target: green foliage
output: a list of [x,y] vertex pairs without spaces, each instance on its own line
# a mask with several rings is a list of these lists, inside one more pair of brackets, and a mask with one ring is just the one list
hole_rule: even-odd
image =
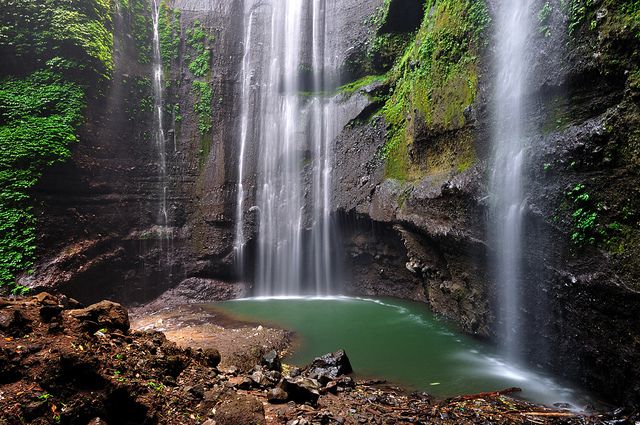
[[550,24],[550,20],[553,9],[549,2],[547,1],[538,13],[539,28],[539,32],[546,37],[551,37],[551,32],[549,24]]
[[568,5],[569,9],[568,13],[569,15],[569,19],[568,30],[570,35],[574,34],[577,29],[585,22],[590,15],[591,10],[595,4],[595,0],[569,0]]
[[161,392],[164,390],[164,385],[161,383],[157,383],[153,381],[149,381],[147,384],[148,387],[156,391]]
[[161,1],[158,25],[161,56],[165,65],[173,61],[178,59],[181,33],[180,19],[181,13],[179,9],[173,9],[167,5],[165,1]]
[[189,63],[188,67],[192,74],[197,77],[204,77],[209,73],[210,69],[211,54],[209,49],[207,47],[207,34],[203,26],[197,19],[191,28],[187,30],[187,44],[194,50],[196,54],[195,58]]
[[338,88],[338,93],[353,94],[359,91],[363,88],[377,82],[382,82],[386,80],[387,76],[385,75],[370,75],[361,78],[353,82],[343,85]]
[[129,29],[135,41],[136,48],[138,53],[138,61],[142,64],[150,64],[152,55],[152,38],[153,22],[151,16],[151,2],[148,0],[121,0],[121,6],[127,11],[130,18]]
[[9,74],[18,71],[28,73],[40,68],[53,58],[62,57],[81,65],[74,67],[78,71],[93,72],[105,78],[109,78],[113,66],[112,53],[113,39],[110,0],[90,0],[80,1],[58,0],[32,0],[10,1],[6,0],[1,3],[2,11],[0,18],[0,57],[5,59],[0,66],[0,74]]
[[[636,38],[640,40],[640,0],[567,0],[568,13],[569,19],[568,30],[569,34],[575,36],[580,29],[588,24],[588,29],[592,31],[596,29],[601,24],[610,29],[617,27],[634,34]],[[606,10],[606,13],[600,19],[597,12],[601,10]]]
[[389,12],[389,8],[391,0],[384,0],[384,3],[376,9],[376,12],[364,23],[372,26],[377,29],[379,29],[387,19]]
[[571,234],[571,241],[575,244],[579,246],[587,244],[595,244],[600,237],[604,236],[605,232],[599,222],[599,212],[601,207],[595,204],[583,184],[579,183],[574,186],[566,195],[571,202],[574,209],[571,215],[573,223],[573,230]]
[[46,167],[62,162],[70,157],[69,144],[77,141],[76,128],[82,118],[81,112],[84,104],[84,90],[76,84],[65,81],[51,71],[39,71],[24,79],[6,78],[0,83],[0,285],[8,285],[21,292],[21,287],[14,287],[14,275],[31,267],[35,253],[36,223],[30,204],[30,191],[38,181]]
[[460,129],[465,125],[464,110],[474,102],[477,91],[477,53],[485,46],[481,36],[490,21],[485,1],[461,0],[430,0],[425,5],[426,10],[431,12],[426,14],[413,42],[407,48],[403,56],[398,60],[389,74],[393,92],[381,110],[389,129],[388,140],[381,153],[387,161],[387,177],[403,180],[412,178],[408,153],[413,142],[414,130],[417,121],[436,131]]
[[212,128],[212,113],[213,91],[208,83],[200,81],[194,81],[192,89],[195,99],[194,110],[198,116],[198,128],[201,135],[204,135],[210,132]]
[[136,83],[136,95],[139,99],[139,112],[144,113],[148,113],[153,111],[154,101],[152,91],[152,83],[150,77],[136,77],[135,81]]
[[397,57],[402,54],[415,35],[412,33],[385,33],[387,34],[376,35],[368,49],[367,56],[372,65],[373,69],[376,73],[385,72],[392,68]]

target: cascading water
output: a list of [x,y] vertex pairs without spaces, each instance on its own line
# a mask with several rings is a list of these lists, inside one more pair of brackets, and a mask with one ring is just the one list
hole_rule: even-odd
[[[258,145],[257,208],[258,218],[256,294],[264,296],[308,293],[328,294],[334,276],[331,254],[330,197],[332,152],[331,143],[336,133],[334,121],[336,110],[334,101],[323,96],[330,84],[328,75],[332,64],[326,48],[328,30],[325,15],[325,0],[273,1],[269,14],[259,16],[267,22],[262,26],[269,29],[259,37],[253,30],[257,17],[255,9],[265,4],[257,1],[247,8],[245,35],[245,51],[243,61],[242,110],[235,243],[238,261],[242,261],[244,240],[243,221],[246,191],[244,187],[246,150],[249,142]],[[256,64],[250,54],[253,44],[268,46],[260,64]],[[249,113],[250,104],[260,98],[259,111]],[[261,91],[259,96],[252,92],[253,83]],[[310,238],[304,237],[307,229]]]
[[252,80],[255,70],[251,68],[251,56],[253,49],[252,41],[254,22],[254,17],[253,10],[249,9],[246,13],[248,13],[248,18],[245,24],[244,49],[242,67],[241,117],[240,144],[238,163],[238,175],[236,209],[236,216],[234,246],[236,254],[236,266],[240,275],[244,269],[244,247],[245,243],[244,226],[244,211],[245,189],[244,185],[245,173],[245,153],[249,137],[251,124],[250,119]]
[[530,56],[527,50],[527,42],[531,35],[533,0],[502,0],[499,4],[496,26],[496,42],[495,63],[497,79],[495,85],[493,142],[494,146],[493,168],[490,185],[493,199],[490,230],[495,248],[494,270],[497,285],[501,327],[499,334],[500,343],[507,357],[516,361],[520,348],[521,323],[520,312],[521,306],[523,213],[525,208],[525,200],[523,192],[523,169],[526,157],[524,140],[526,136],[525,115],[525,101],[530,67]]
[[161,226],[161,240],[166,239],[171,240],[171,232],[169,226],[169,221],[167,203],[167,193],[168,189],[166,139],[164,128],[164,113],[163,68],[159,33],[160,7],[159,0],[152,0],[152,7],[153,39],[153,57],[152,55],[153,77],[154,113],[154,140],[159,158],[160,199],[158,224]]
[[314,92],[320,94],[314,98],[312,102],[311,141],[314,153],[313,174],[313,204],[312,221],[314,225],[312,232],[310,251],[313,257],[315,290],[317,294],[328,294],[332,288],[331,282],[335,279],[334,266],[331,256],[331,250],[333,243],[332,236],[330,195],[331,185],[332,155],[332,143],[337,132],[335,121],[336,106],[334,98],[329,98],[322,95],[332,86],[330,70],[335,69],[336,64],[331,62],[332,57],[327,50],[327,35],[332,33],[326,15],[327,1],[314,0],[313,5],[312,52],[312,64],[314,72],[313,86]]

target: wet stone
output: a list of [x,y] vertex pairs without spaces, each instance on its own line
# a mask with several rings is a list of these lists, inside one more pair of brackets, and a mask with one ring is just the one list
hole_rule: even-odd
[[306,371],[306,375],[317,380],[324,385],[342,375],[352,373],[353,370],[349,360],[344,350],[339,350],[333,353],[329,353],[315,359]]
[[308,403],[312,405],[316,404],[320,395],[319,391],[320,387],[319,383],[315,380],[302,377],[296,378],[286,378],[277,385],[279,387],[288,393],[291,399],[301,404]]
[[271,350],[262,357],[261,364],[266,368],[272,371],[276,371],[280,372],[282,369],[281,361],[278,354],[275,350]]

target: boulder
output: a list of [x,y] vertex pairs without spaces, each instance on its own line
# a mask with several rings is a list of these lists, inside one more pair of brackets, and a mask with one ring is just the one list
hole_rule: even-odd
[[254,371],[250,378],[256,386],[261,387],[265,387],[272,383],[270,381],[265,375],[263,372],[259,371]]
[[129,317],[126,309],[119,304],[105,300],[82,309],[72,310],[68,311],[68,315],[82,322],[88,322],[89,325],[96,324],[100,328],[106,328],[112,330],[119,330],[126,333],[130,327]]
[[252,388],[253,384],[253,382],[250,378],[243,376],[236,376],[238,377],[233,377],[228,380],[229,384],[233,387],[244,390],[248,390]]
[[217,367],[219,364],[221,360],[221,356],[218,350],[210,348],[208,348],[203,351],[203,355],[206,365],[210,366],[211,367]]
[[277,387],[270,390],[267,395],[267,399],[270,403],[275,404],[285,403],[288,401],[289,397],[288,393],[281,388]]
[[0,309],[0,332],[10,335],[18,337],[30,332],[29,322],[18,309],[6,308],[4,309]]
[[226,396],[216,408],[216,412],[213,419],[217,425],[262,425],[266,424],[264,409],[262,404],[257,398],[246,395],[236,394]]
[[324,385],[330,381],[335,379],[342,375],[348,374],[353,372],[353,370],[349,360],[344,350],[339,350],[333,353],[329,353],[317,358],[307,367],[305,375],[313,379],[316,379]]
[[46,292],[42,292],[34,296],[34,299],[39,303],[45,305],[58,305],[59,303],[58,299],[54,296]]
[[302,377],[296,378],[284,378],[278,385],[278,387],[287,393],[290,399],[300,404],[308,403],[312,405],[316,404],[320,395],[320,384],[314,379]]
[[278,354],[275,350],[272,350],[263,355],[261,362],[262,366],[263,366],[269,370],[281,372],[282,368],[281,361]]

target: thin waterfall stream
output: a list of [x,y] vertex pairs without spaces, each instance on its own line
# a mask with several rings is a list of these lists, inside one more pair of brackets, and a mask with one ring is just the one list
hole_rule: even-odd
[[161,240],[166,238],[170,240],[169,222],[167,202],[168,181],[167,176],[167,164],[166,137],[164,127],[164,110],[163,69],[159,30],[160,12],[160,0],[153,0],[152,5],[153,39],[152,57],[154,109],[154,120],[155,126],[154,133],[154,140],[158,154],[159,160],[159,181],[160,189],[159,224],[162,227],[161,232],[162,236]]
[[245,173],[245,152],[249,137],[251,97],[251,87],[254,71],[251,67],[251,55],[253,48],[252,40],[254,15],[252,11],[248,11],[249,16],[248,21],[245,25],[244,48],[242,66],[241,113],[240,147],[238,161],[238,175],[235,220],[235,225],[234,248],[236,252],[236,268],[241,276],[245,267],[244,260],[244,246],[245,242],[244,227],[244,211],[245,189],[244,183]]
[[522,244],[523,216],[526,203],[523,191],[523,173],[526,157],[525,147],[526,127],[524,122],[528,75],[530,67],[528,45],[531,33],[534,0],[505,0],[500,3],[497,15],[496,30],[494,112],[493,144],[494,148],[490,187],[493,199],[490,223],[490,235],[495,246],[494,272],[497,285],[501,327],[498,333],[499,343],[508,359],[517,360],[520,349],[521,320],[520,316],[522,275],[521,265],[523,250]]

